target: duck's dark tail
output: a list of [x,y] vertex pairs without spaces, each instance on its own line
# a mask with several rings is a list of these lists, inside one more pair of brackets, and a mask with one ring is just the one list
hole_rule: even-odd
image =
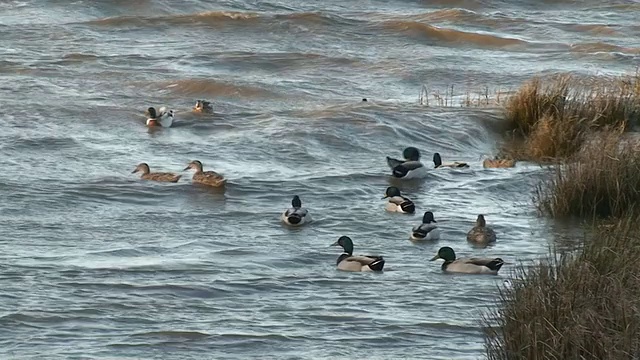
[[400,205],[402,210],[406,213],[408,213],[413,214],[415,211],[415,206],[413,202],[409,201],[405,201]]
[[392,175],[397,178],[401,178],[405,177],[408,173],[409,169],[402,165],[397,165],[399,166],[394,167],[392,171]]
[[502,266],[504,263],[504,261],[500,258],[496,258],[494,259],[485,265],[488,267],[488,268],[495,271],[499,271]]
[[296,214],[292,214],[287,217],[288,222],[294,225],[296,225],[300,223],[302,219],[302,218],[300,215]]
[[373,271],[382,271],[384,267],[385,261],[383,258],[384,257],[377,257],[373,262],[368,265]]

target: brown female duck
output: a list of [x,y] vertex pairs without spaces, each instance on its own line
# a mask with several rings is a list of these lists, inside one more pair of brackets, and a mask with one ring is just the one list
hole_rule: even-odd
[[486,226],[484,215],[480,214],[477,218],[475,226],[468,232],[467,236],[467,240],[474,243],[483,244],[491,243],[496,241],[496,234],[494,230]]
[[165,172],[153,172],[155,173],[150,172],[150,166],[146,163],[139,163],[132,173],[142,172],[141,179],[156,181],[165,182],[172,182],[176,183],[180,179],[182,175],[178,175],[173,173]]
[[226,181],[223,176],[213,171],[203,171],[203,164],[197,160],[192,160],[184,170],[194,169],[195,172],[192,178],[193,182],[214,187],[221,187],[225,185]]

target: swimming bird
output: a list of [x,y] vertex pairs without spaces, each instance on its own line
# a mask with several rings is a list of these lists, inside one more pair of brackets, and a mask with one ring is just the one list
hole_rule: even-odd
[[396,187],[388,187],[385,192],[385,196],[381,199],[388,199],[386,204],[385,209],[390,212],[397,212],[413,214],[415,211],[415,205],[410,199],[405,197],[401,195],[400,190]]
[[171,182],[176,183],[180,179],[182,175],[177,175],[173,173],[165,172],[157,172],[151,173],[149,165],[146,163],[139,163],[132,173],[142,172],[141,179],[156,181],[165,182]]
[[340,246],[344,249],[344,253],[339,256],[337,260],[337,267],[339,270],[356,272],[382,271],[385,263],[385,261],[382,256],[365,256],[363,255],[353,256],[353,241],[347,236],[342,236],[330,246]]
[[440,154],[436,152],[433,156],[433,161],[436,169],[437,168],[449,167],[452,168],[465,168],[469,167],[467,163],[463,162],[459,162],[443,163]]
[[438,259],[442,259],[445,260],[441,267],[443,271],[447,272],[456,273],[479,274],[489,274],[496,275],[504,263],[504,261],[500,258],[466,258],[456,259],[456,255],[454,251],[451,247],[441,247],[436,255],[429,261],[434,261]]
[[484,216],[481,214],[477,216],[476,224],[467,234],[467,240],[475,243],[484,244],[496,241],[496,234],[494,230],[486,226],[486,222]]
[[302,208],[302,204],[300,199],[298,195],[295,195],[291,201],[292,207],[286,210],[282,214],[281,218],[284,223],[291,226],[300,226],[311,221],[311,217],[306,208]]
[[437,226],[433,213],[430,211],[424,212],[422,223],[420,225],[413,227],[410,237],[411,240],[419,241],[426,240],[438,240],[440,237],[440,230]]
[[213,108],[210,102],[205,100],[197,100],[195,105],[194,106],[193,110],[196,112],[208,113],[212,113],[213,112]]
[[148,117],[146,121],[146,125],[151,127],[156,126],[167,127],[171,127],[174,119],[174,110],[167,110],[167,108],[163,106],[156,112],[155,107],[149,107],[147,110],[147,115]]
[[386,158],[388,166],[391,168],[393,177],[403,179],[410,179],[421,178],[427,175],[427,171],[423,164],[419,161],[420,157],[420,154],[418,149],[414,147],[408,147],[404,149],[403,154],[404,160],[400,160],[387,156]]
[[223,176],[213,171],[203,171],[203,164],[197,160],[192,160],[184,170],[185,171],[194,168],[195,172],[192,178],[193,182],[194,182],[214,187],[221,187],[225,185],[226,181]]
[[501,159],[496,157],[495,159],[485,159],[483,162],[483,167],[486,168],[507,168],[514,167],[516,163],[516,161],[512,159]]

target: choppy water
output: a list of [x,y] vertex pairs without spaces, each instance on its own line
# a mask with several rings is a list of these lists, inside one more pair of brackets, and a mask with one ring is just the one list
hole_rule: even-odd
[[[461,255],[497,255],[512,263],[544,254],[553,238],[553,228],[536,217],[530,203],[531,187],[543,172],[532,163],[505,170],[482,170],[481,159],[495,151],[499,109],[422,107],[417,101],[423,83],[432,91],[454,84],[458,92],[513,88],[532,75],[566,71],[588,74],[632,72],[640,57],[637,1],[562,1],[329,1],[304,3],[288,0],[246,1],[0,1],[0,276],[0,356],[4,359],[272,358],[283,359],[352,358],[409,359],[476,359],[484,354],[480,315],[496,301],[496,288],[509,272],[510,264],[496,277],[442,275],[439,264],[426,261],[442,246],[451,245]],[[419,211],[433,210],[445,233],[437,244],[417,246],[408,242],[408,231],[422,217],[386,214],[380,198],[389,181],[384,156],[398,157],[405,146],[419,146],[427,163],[435,150],[448,159],[470,162],[471,170],[435,172],[423,182],[403,185],[403,190],[416,201]],[[223,194],[190,184],[190,173],[175,185],[141,181],[129,172],[142,160],[158,171],[180,171],[192,158],[225,175],[230,183]],[[353,237],[357,253],[383,254],[388,262],[384,274],[352,274],[334,270],[339,249],[327,247],[342,234]],[[312,226],[293,231],[280,225],[279,215],[297,193],[317,220]],[[481,212],[499,233],[497,245],[484,249],[470,247],[463,236]],[[144,125],[143,109],[164,104],[176,109],[178,127],[151,132]],[[189,112],[198,97],[213,100],[215,115],[200,115]]]

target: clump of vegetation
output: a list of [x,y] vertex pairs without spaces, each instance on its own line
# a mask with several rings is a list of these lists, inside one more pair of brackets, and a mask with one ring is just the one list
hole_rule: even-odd
[[551,169],[552,173],[551,177],[537,186],[534,196],[534,202],[542,214],[549,215],[553,217],[565,217],[574,216],[584,218],[622,217],[635,212],[640,200],[640,152],[636,143],[622,136],[621,130],[602,133],[595,138],[587,140],[585,147],[567,162]]
[[492,360],[515,359],[630,359],[640,357],[640,249],[637,242],[640,235],[640,218],[628,217],[613,224],[598,227],[579,252],[573,255],[555,254],[527,269],[521,267],[516,272],[512,287],[501,291],[501,308],[485,319],[487,327],[486,345],[487,357]]
[[587,80],[568,75],[559,76],[546,80],[536,77],[524,85],[506,101],[505,110],[506,127],[510,135],[501,151],[501,156],[540,162],[555,162],[559,159],[563,159],[579,151],[586,138],[586,134],[604,129],[614,128],[627,130],[637,123],[640,116],[640,74],[631,77],[595,79]]

